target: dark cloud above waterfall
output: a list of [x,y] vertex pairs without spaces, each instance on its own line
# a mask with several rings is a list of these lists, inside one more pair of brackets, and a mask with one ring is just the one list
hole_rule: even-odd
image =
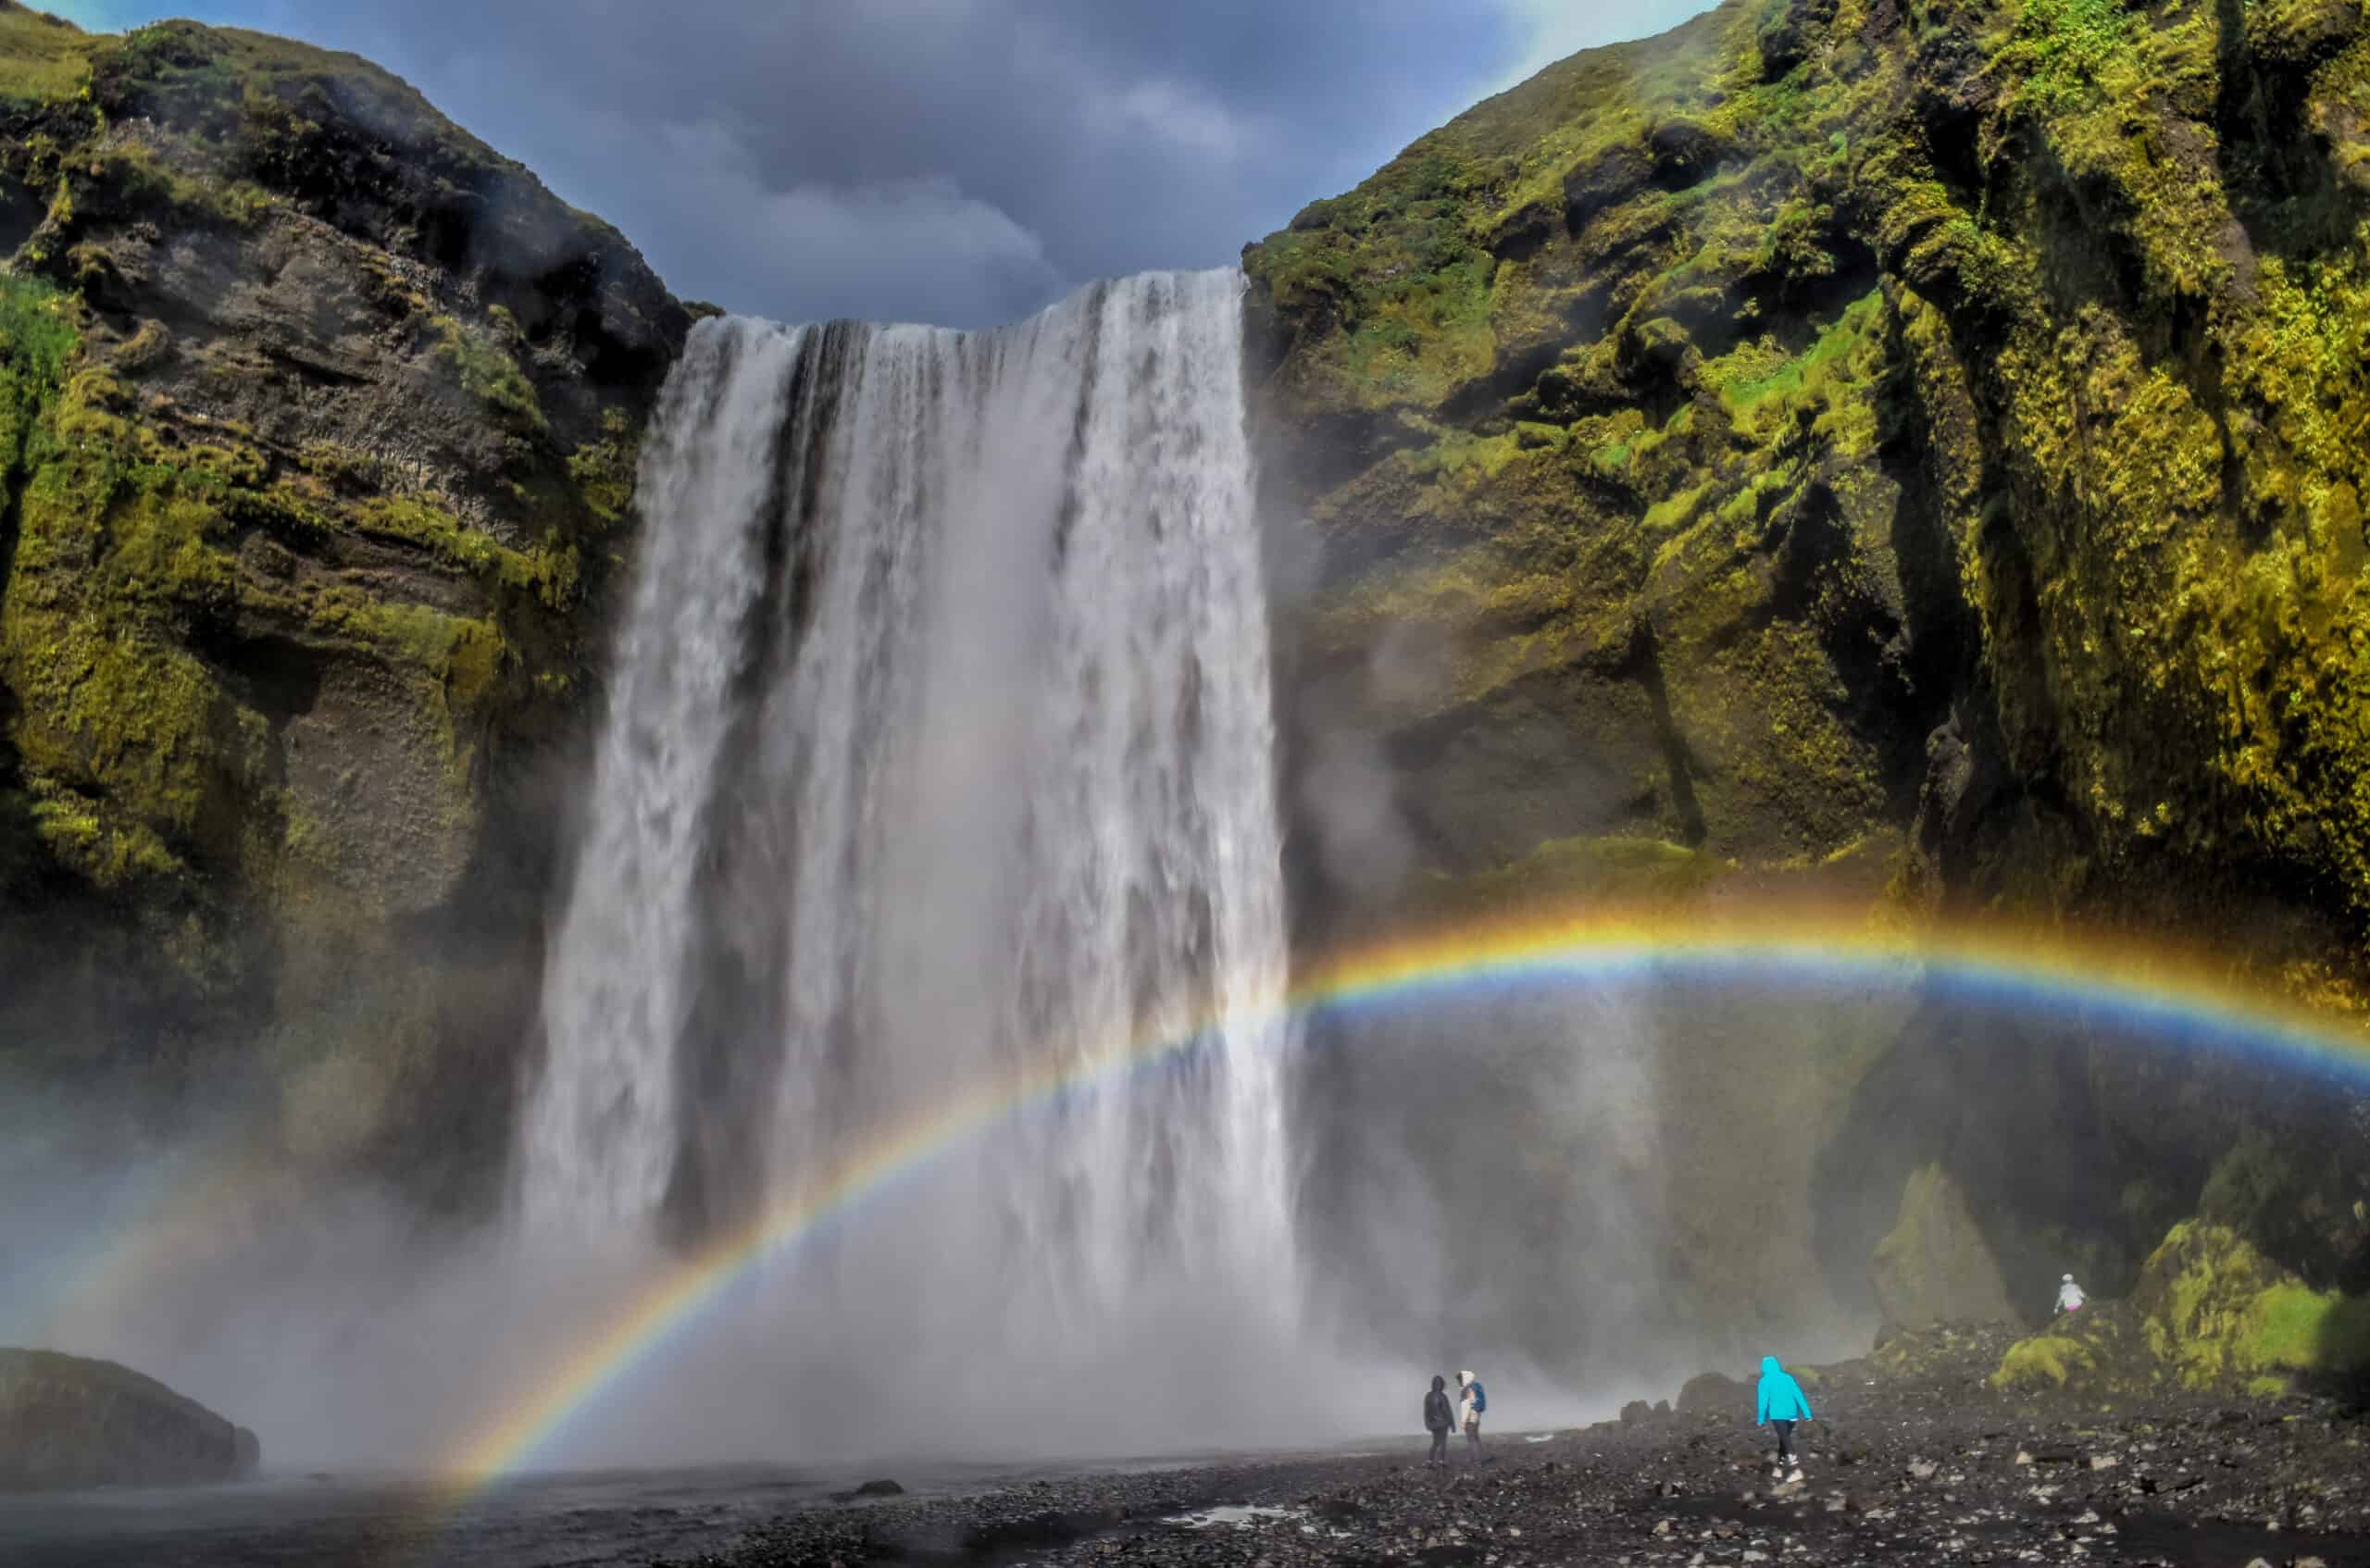
[[562,195],[618,223],[680,293],[785,319],[850,314],[975,325],[1015,317],[1089,279],[1154,268],[1220,265],[1310,200],[1348,188],[1424,131],[1550,60],[1590,44],[1658,31],[1705,7],[1704,0],[52,0],[85,25],[123,26],[168,14],[261,28],[364,54],[398,71],[488,143],[532,166]]

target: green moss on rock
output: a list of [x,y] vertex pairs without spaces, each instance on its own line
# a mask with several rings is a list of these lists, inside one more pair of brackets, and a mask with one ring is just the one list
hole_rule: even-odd
[[1904,1185],[1898,1220],[1877,1248],[1871,1265],[1877,1300],[1887,1324],[1903,1327],[1920,1326],[1936,1322],[2013,1323],[2019,1321],[1997,1261],[1960,1185],[1937,1164],[1928,1164],[1913,1172]]
[[[521,787],[580,724],[592,632],[632,504],[637,434],[691,320],[614,229],[568,206],[368,61],[262,35],[171,21],[117,36],[79,32],[0,3],[0,92],[12,130],[0,143],[0,204],[32,230],[0,284],[0,964],[28,982],[0,989],[0,1036],[28,1039],[23,1072],[123,1070],[172,1101],[180,1076],[231,1070],[306,1007],[402,1046],[403,1062],[356,1078],[354,1136],[307,1141],[298,1158],[383,1164],[406,1180],[433,1166],[439,1201],[482,1201],[506,1117],[487,1041],[518,1039],[534,984],[533,918],[552,861],[548,816]],[[448,999],[425,962],[465,927],[470,984]],[[460,1119],[471,1148],[426,1148],[405,1129]],[[442,1084],[476,1083],[481,1106],[421,1111]],[[336,1101],[335,1074],[292,1073],[323,1088],[308,1104]]]
[[2040,1335],[2018,1342],[2008,1350],[1991,1379],[1992,1387],[2006,1389],[2043,1387],[2061,1389],[2094,1369],[2097,1362],[2090,1349],[2076,1338],[2056,1335]]
[[1516,915],[1528,910],[1594,902],[1621,908],[1696,902],[1730,869],[1699,852],[1661,840],[1620,838],[1578,838],[1543,844],[1515,864],[1453,879],[1441,877],[1416,896],[1427,911]]
[[2268,1260],[2239,1233],[2211,1222],[2192,1221],[2175,1226],[2146,1267],[2134,1302],[2146,1313],[2149,1344],[2186,1386],[2202,1388],[2242,1388],[2257,1379],[2292,1375],[2342,1375],[2370,1369],[2370,1300],[2314,1288]]

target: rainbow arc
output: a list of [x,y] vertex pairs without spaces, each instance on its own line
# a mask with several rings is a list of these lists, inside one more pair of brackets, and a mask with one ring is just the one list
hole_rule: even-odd
[[[2370,1039],[2358,1022],[2312,1011],[2204,953],[2144,941],[2002,925],[1912,931],[1872,924],[1865,915],[1793,905],[1722,912],[1572,913],[1516,918],[1373,944],[1316,967],[1276,1007],[1291,1014],[1411,1006],[1479,988],[1631,984],[1660,979],[1824,987],[1919,983],[1976,1004],[2110,1024],[2135,1037],[2178,1045],[2242,1048],[2285,1069],[2334,1070],[2370,1078]],[[630,1371],[689,1329],[738,1279],[946,1152],[1065,1095],[1112,1090],[1127,1077],[1182,1055],[1226,1020],[1213,1019],[1170,1039],[1118,1043],[1080,1068],[1014,1077],[879,1138],[816,1187],[683,1260],[586,1338],[555,1355],[537,1392],[468,1442],[449,1472],[456,1488],[472,1489],[525,1468]]]

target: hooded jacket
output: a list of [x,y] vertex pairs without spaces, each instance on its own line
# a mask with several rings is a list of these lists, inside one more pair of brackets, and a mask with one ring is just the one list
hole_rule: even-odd
[[1812,1419],[1813,1412],[1797,1381],[1783,1370],[1776,1357],[1764,1357],[1758,1391],[1756,1425],[1775,1421]]
[[1468,1425],[1477,1421],[1486,1407],[1486,1396],[1474,1374],[1469,1371],[1459,1371],[1458,1379],[1462,1393],[1458,1410],[1459,1425]]
[[1454,1424],[1451,1402],[1445,1391],[1445,1378],[1436,1374],[1424,1400],[1424,1423],[1427,1429],[1433,1432],[1450,1431]]
[[2078,1311],[2086,1304],[2087,1297],[2071,1275],[2064,1276],[2058,1294],[2057,1307],[2060,1312]]

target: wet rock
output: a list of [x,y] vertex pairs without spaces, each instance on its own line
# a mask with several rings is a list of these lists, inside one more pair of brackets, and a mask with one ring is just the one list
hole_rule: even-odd
[[1677,1411],[1680,1415],[1713,1414],[1734,1417],[1740,1410],[1750,1414],[1753,1404],[1753,1390],[1740,1381],[1718,1373],[1707,1372],[1690,1378],[1682,1387],[1676,1404]]
[[865,1481],[854,1488],[854,1496],[861,1497],[895,1496],[904,1494],[904,1490],[901,1484],[892,1479],[882,1478]]
[[163,1384],[115,1363],[32,1350],[0,1350],[0,1492],[110,1486],[168,1486],[227,1481],[254,1472],[260,1461],[256,1436]]

